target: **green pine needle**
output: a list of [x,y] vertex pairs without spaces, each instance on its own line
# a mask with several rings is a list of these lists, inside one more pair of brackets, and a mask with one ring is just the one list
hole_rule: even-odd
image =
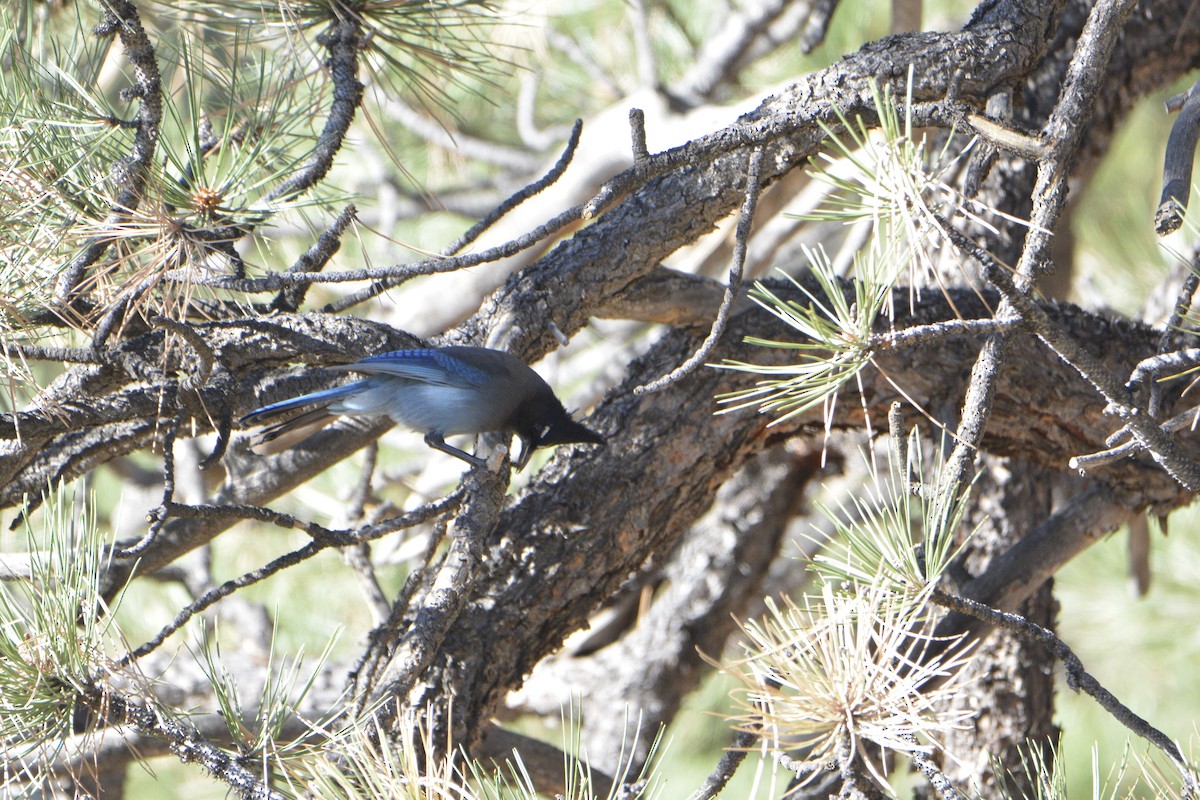
[[750,295],[756,302],[798,332],[804,340],[789,342],[747,337],[746,342],[760,346],[793,350],[797,355],[796,363],[779,366],[766,366],[726,359],[717,368],[761,374],[767,377],[751,388],[718,395],[718,402],[725,406],[719,413],[727,413],[755,406],[762,412],[781,414],[772,424],[777,424],[834,399],[840,390],[866,367],[871,360],[870,339],[875,322],[890,292],[890,284],[869,274],[872,270],[860,269],[864,276],[853,283],[854,301],[848,300],[842,283],[834,274],[832,265],[823,250],[807,251],[812,273],[820,288],[819,293],[813,293],[793,278],[785,277],[809,299],[806,303],[782,298],[761,283],[756,284]]

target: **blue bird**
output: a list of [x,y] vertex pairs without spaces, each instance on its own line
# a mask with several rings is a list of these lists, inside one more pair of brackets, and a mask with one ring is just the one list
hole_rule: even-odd
[[503,432],[514,434],[522,441],[522,450],[515,462],[518,470],[525,466],[536,447],[572,443],[604,444],[604,438],[572,419],[547,383],[532,369],[510,353],[481,347],[450,346],[441,348],[401,350],[373,356],[332,369],[362,373],[371,376],[346,385],[267,405],[242,417],[241,425],[253,424],[290,410],[312,406],[307,412],[265,428],[254,444],[269,442],[290,431],[329,423],[338,415],[384,415],[422,434],[427,445],[476,466],[484,465],[484,460],[445,443],[445,435]]

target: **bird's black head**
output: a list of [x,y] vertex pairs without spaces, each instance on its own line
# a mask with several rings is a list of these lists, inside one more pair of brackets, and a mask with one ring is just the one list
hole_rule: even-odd
[[603,444],[605,440],[598,434],[572,419],[555,396],[550,392],[540,394],[519,410],[515,431],[527,444],[531,450],[538,447],[575,443]]
[[534,442],[536,447],[573,443],[585,443],[601,445],[605,443],[604,438],[580,423],[576,422],[564,412],[563,416],[554,422],[544,426],[536,432]]

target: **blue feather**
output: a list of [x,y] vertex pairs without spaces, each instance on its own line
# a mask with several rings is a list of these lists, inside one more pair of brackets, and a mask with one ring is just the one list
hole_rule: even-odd
[[371,374],[382,374],[434,385],[455,386],[464,388],[481,386],[490,378],[487,372],[444,350],[428,349],[408,349],[371,356],[349,365],[339,366],[334,369]]
[[265,406],[249,413],[240,419],[242,423],[251,422],[255,420],[289,410],[322,403],[328,403],[351,396],[359,392],[367,381],[358,381],[353,383],[296,397]]

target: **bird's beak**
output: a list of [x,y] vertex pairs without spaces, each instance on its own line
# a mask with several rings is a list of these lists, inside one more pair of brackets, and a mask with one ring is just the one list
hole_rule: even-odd
[[603,437],[578,422],[567,417],[551,425],[546,432],[538,441],[538,446],[545,446],[576,443],[602,445],[606,443]]

